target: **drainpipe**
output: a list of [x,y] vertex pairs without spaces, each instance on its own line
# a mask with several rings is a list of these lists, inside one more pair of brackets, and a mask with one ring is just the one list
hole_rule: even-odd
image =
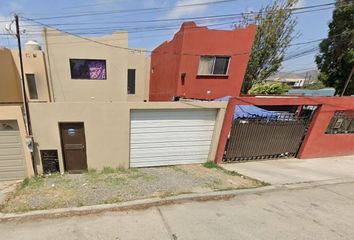
[[54,87],[53,89],[52,74],[51,65],[49,53],[49,46],[47,36],[47,28],[44,28],[43,32],[43,36],[45,41],[45,59],[47,64],[45,64],[46,70],[47,82],[49,90],[50,100],[50,102],[55,102]]
[[[27,99],[27,96],[25,88],[25,82],[23,66],[22,52],[21,45],[20,32],[19,23],[19,19],[17,14],[15,14],[16,32],[17,41],[18,45],[19,56],[20,64],[21,79],[22,85],[23,105],[24,112],[24,116],[26,128],[27,138],[28,136],[31,140],[32,146],[34,141],[33,140],[31,123],[30,116],[29,107]],[[36,176],[38,174],[37,171],[35,164],[33,149],[31,152],[31,158],[32,162],[33,170]]]

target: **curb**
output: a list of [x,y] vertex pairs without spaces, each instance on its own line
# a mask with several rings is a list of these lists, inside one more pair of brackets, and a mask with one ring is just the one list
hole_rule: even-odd
[[204,193],[200,194],[200,193],[185,194],[163,198],[155,198],[136,200],[114,204],[107,204],[67,208],[62,208],[46,210],[38,210],[22,213],[0,213],[0,223],[14,221],[23,221],[37,219],[49,219],[62,217],[77,216],[96,214],[111,211],[117,211],[140,210],[158,206],[187,203],[188,202],[196,202],[226,200],[233,198],[239,195],[252,194],[258,194],[282,189],[282,187],[276,186],[267,186],[251,189],[243,189],[223,191]]
[[228,200],[241,195],[252,194],[260,194],[268,192],[287,190],[305,189],[319,186],[349,183],[354,182],[354,178],[342,178],[315,182],[308,182],[280,185],[273,185],[250,189],[243,189],[202,193],[185,194],[163,198],[154,198],[130,201],[116,204],[107,204],[87,206],[79,207],[44,210],[39,210],[22,213],[9,213],[11,214],[0,213],[0,223],[15,221],[23,221],[37,219],[50,219],[62,217],[78,216],[96,214],[111,211],[117,211],[140,210],[158,206],[187,203],[188,202],[195,202]]
[[289,190],[303,189],[317,187],[321,186],[332,185],[348,183],[352,183],[354,182],[354,178],[350,177],[346,177],[342,178],[339,178],[328,180],[314,181],[293,183],[289,184],[284,184],[283,187]]

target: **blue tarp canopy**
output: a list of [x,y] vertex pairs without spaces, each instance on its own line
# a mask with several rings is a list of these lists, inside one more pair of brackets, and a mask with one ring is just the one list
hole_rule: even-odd
[[[233,119],[240,118],[254,118],[259,117],[268,118],[272,118],[277,119],[279,115],[278,113],[271,111],[266,110],[253,105],[236,105],[233,117]],[[214,100],[216,101],[227,101],[231,98],[228,96],[216,99]]]
[[234,115],[233,119],[240,118],[254,118],[258,117],[269,118],[273,118],[277,119],[278,118],[278,114],[274,112],[263,109],[253,105],[237,105],[235,108]]

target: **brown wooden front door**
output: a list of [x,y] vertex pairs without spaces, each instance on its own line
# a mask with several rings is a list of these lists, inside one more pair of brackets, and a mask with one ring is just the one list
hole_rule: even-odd
[[71,172],[81,172],[87,169],[86,148],[85,138],[84,123],[60,123],[59,128],[60,126],[60,132],[62,145],[62,149],[64,157],[65,170]]

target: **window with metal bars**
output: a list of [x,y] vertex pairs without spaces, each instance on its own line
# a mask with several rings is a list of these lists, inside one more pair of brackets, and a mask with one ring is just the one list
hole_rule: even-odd
[[335,112],[327,128],[326,133],[327,134],[354,134],[354,111],[338,111],[336,112]]

